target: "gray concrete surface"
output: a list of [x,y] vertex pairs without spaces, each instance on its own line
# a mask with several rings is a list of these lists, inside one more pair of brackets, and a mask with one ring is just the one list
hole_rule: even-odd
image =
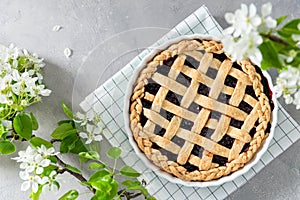
[[[55,128],[55,122],[64,118],[60,106],[62,99],[73,106],[74,110],[78,108],[78,104],[83,98],[125,65],[129,61],[143,48],[153,43],[165,33],[204,3],[221,25],[225,28],[224,14],[239,7],[242,1],[232,0],[213,1],[205,0],[188,0],[184,1],[174,0],[167,1],[151,0],[129,0],[125,1],[109,0],[50,0],[1,0],[0,7],[0,43],[8,45],[13,42],[18,46],[37,53],[46,60],[47,64],[45,71],[45,81],[49,88],[53,90],[51,97],[45,98],[43,102],[31,108],[37,114],[41,127],[38,134],[48,139],[50,132]],[[285,152],[272,162],[244,186],[226,199],[300,199],[300,157],[299,153],[300,142],[296,142]],[[0,155],[0,199],[28,199],[28,193],[19,190],[22,181],[18,178],[19,169],[17,164],[8,157]],[[289,0],[281,1],[277,0],[272,2],[274,6],[274,17],[289,14],[293,17],[300,17],[300,0]],[[65,183],[62,188],[62,192],[58,194],[44,194],[41,199],[56,199],[63,192],[71,188],[79,188],[83,194],[85,190],[73,179],[66,176]],[[300,111],[295,111],[293,107],[286,107],[295,119],[300,123]],[[64,58],[63,51],[66,47],[73,49],[73,56],[69,59]],[[58,32],[52,32],[53,25],[60,25],[64,27]],[[75,163],[75,158],[65,156],[66,160]],[[88,199],[89,195],[82,195],[80,199]],[[255,4],[260,5],[267,1],[263,0]],[[24,144],[18,144],[20,149],[24,148]],[[244,0],[246,4],[254,1]]]

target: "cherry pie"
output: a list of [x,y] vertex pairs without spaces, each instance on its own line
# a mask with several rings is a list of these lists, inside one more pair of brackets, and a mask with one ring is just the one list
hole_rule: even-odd
[[267,80],[263,75],[260,69],[249,61],[233,62],[222,50],[222,44],[218,41],[198,39],[187,39],[172,45],[158,54],[145,65],[136,81],[130,102],[130,127],[135,141],[140,149],[152,163],[168,173],[183,180],[192,181],[208,181],[225,176],[241,168],[250,161],[259,149],[270,132],[271,124],[271,113],[274,105],[271,99],[272,94],[269,88]]

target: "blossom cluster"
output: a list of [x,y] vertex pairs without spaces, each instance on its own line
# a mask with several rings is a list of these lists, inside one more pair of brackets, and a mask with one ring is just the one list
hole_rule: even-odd
[[93,142],[94,141],[101,141],[103,138],[101,134],[103,133],[103,125],[100,117],[99,114],[91,110],[84,114],[83,114],[79,112],[76,113],[74,121],[80,126],[80,130],[79,135],[80,137],[86,140],[85,144],[89,144]]
[[254,4],[250,4],[249,8],[246,4],[241,4],[241,9],[237,9],[234,13],[226,13],[225,18],[226,20],[231,26],[224,30],[223,33],[224,37],[222,38],[222,42],[224,46],[224,51],[229,54],[230,54],[233,60],[241,60],[245,58],[251,58],[252,62],[258,65],[262,62],[262,55],[258,47],[264,41],[260,33],[267,33],[271,29],[275,28],[277,24],[276,20],[275,20],[270,16],[272,9],[271,3],[268,3],[261,6],[261,17],[257,13],[257,9]]
[[277,97],[283,96],[286,104],[292,104],[296,105],[296,109],[300,109],[300,69],[289,66],[288,66],[287,70],[285,70],[279,73],[279,75],[276,80],[275,92]]
[[51,90],[47,89],[43,83],[43,77],[41,73],[41,70],[45,65],[42,58],[40,58],[35,54],[31,54],[26,50],[21,50],[11,45],[8,47],[0,46],[0,117],[4,118],[12,114],[16,111],[20,111],[33,103],[37,102],[41,100],[41,96],[50,96]]
[[49,190],[53,190],[57,187],[58,183],[56,179],[57,174],[55,170],[51,170],[51,172],[47,175],[44,173],[45,169],[51,165],[55,165],[49,158],[56,155],[55,150],[53,147],[47,149],[43,144],[41,147],[34,148],[29,145],[26,150],[18,153],[19,157],[11,158],[15,160],[20,163],[20,169],[24,171],[20,171],[19,175],[22,180],[25,180],[21,186],[21,191],[25,191],[31,188],[35,194],[38,190],[40,185],[47,186]]

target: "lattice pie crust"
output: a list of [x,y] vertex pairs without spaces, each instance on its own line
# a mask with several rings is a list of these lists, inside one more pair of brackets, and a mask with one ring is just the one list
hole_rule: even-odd
[[232,61],[222,52],[222,44],[216,41],[193,39],[191,40],[183,40],[158,54],[144,67],[136,81],[130,103],[130,127],[137,145],[150,161],[166,172],[181,179],[191,181],[208,181],[225,176],[241,168],[252,159],[261,146],[270,131],[271,107],[272,102],[268,91],[263,91],[268,88],[262,80],[262,74],[257,72],[257,68],[247,60],[237,63]]

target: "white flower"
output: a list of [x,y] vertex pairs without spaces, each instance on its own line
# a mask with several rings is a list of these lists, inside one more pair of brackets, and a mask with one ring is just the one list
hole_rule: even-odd
[[37,149],[35,149],[30,146],[28,146],[26,150],[27,151],[21,151],[17,154],[19,154],[19,157],[12,158],[12,159],[18,161],[16,162],[21,162],[20,167],[22,169],[29,173],[34,172],[37,174],[39,174],[43,173],[45,167],[49,166],[51,162],[50,160],[45,157],[45,153],[49,154],[51,152],[47,152],[49,151],[43,149],[42,152],[43,153],[39,153]]
[[288,65],[287,69],[279,73],[279,75],[276,80],[275,93],[278,98],[282,95],[283,95],[286,104],[290,104],[293,103],[296,107],[296,109],[300,109],[300,69],[289,66]]
[[38,187],[40,183],[41,185],[46,183],[48,179],[45,177],[41,178],[40,176],[35,175],[31,175],[27,172],[25,171],[21,171],[19,174],[20,178],[24,180],[23,184],[21,185],[21,189],[22,191],[26,191],[32,187],[32,190],[35,194],[38,190]]
[[42,146],[37,148],[37,152],[44,158],[48,157],[49,156],[53,156],[58,155],[58,154],[53,147],[48,148],[48,150],[44,145],[40,145]]
[[246,58],[250,58],[253,63],[257,65],[261,63],[262,59],[262,55],[258,47],[263,42],[263,38],[261,37],[260,33],[265,33],[271,28],[276,28],[276,20],[272,19],[269,15],[271,14],[272,8],[271,3],[267,3],[262,6],[261,11],[262,15],[261,17],[257,14],[257,10],[254,4],[250,4],[249,8],[246,4],[241,4],[241,8],[236,10],[234,14],[232,13],[225,13],[225,19],[231,26],[224,30],[223,33],[224,37],[222,38],[222,42],[224,47],[224,51],[231,55],[232,60],[241,60]]
[[96,125],[87,124],[86,128],[86,132],[80,132],[79,135],[81,138],[86,139],[87,139],[86,144],[90,144],[93,141],[101,141],[103,139],[101,134],[102,132],[102,128],[95,126]]
[[291,104],[293,101],[293,97],[292,96],[288,94],[289,95],[284,95],[286,105],[287,104]]
[[222,40],[224,51],[231,55],[232,60],[240,60],[244,59],[248,57],[256,64],[259,65],[262,59],[262,55],[258,48],[257,48],[262,42],[263,41],[261,36],[256,32],[252,32],[247,35],[245,35],[238,40],[236,41],[232,36],[228,35],[224,36]]
[[256,13],[256,8],[254,4],[250,4],[249,8],[249,10],[247,5],[243,4],[241,4],[241,9],[237,9],[234,14],[232,13],[227,13],[225,14],[225,18],[228,23],[232,25],[226,29],[222,32],[226,35],[230,35],[233,34],[233,37],[238,38],[236,37],[243,36],[243,34],[248,34],[252,31],[257,29],[257,28],[261,23],[261,19]]
[[95,116],[95,113],[91,110],[90,110],[85,114],[83,114],[79,112],[76,113],[74,121],[81,124],[80,125],[80,126],[84,126],[85,125],[90,121],[90,122],[94,120]]
[[296,107],[297,110],[300,109],[300,90],[298,90],[294,95],[294,99],[293,104],[297,106]]
[[47,182],[43,188],[44,190],[44,188],[49,191],[57,191],[58,189],[56,177],[57,175],[56,171],[53,170],[48,177],[48,178]]
[[276,19],[275,21],[272,17],[268,16],[271,14],[272,10],[272,5],[269,1],[269,3],[263,4],[261,10],[262,15],[262,19],[263,25],[264,23],[267,28],[275,28],[277,24]]
[[29,145],[25,151],[19,151],[18,153],[19,157],[15,157],[11,159],[18,161],[16,162],[28,162],[29,160],[33,160],[32,159],[36,154],[36,153],[35,149],[30,146]]

